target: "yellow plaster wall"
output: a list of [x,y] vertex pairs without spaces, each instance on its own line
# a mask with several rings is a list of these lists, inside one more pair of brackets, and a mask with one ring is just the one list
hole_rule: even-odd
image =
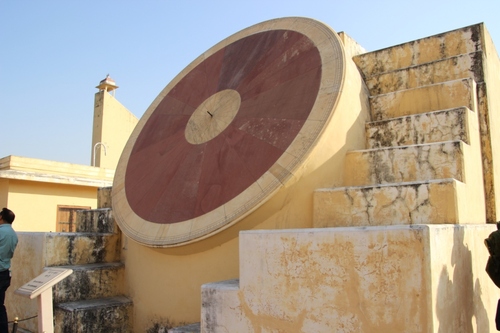
[[92,137],[91,166],[94,161],[94,146],[99,142],[105,145],[105,149],[99,144],[95,150],[95,165],[103,168],[116,169],[117,164],[123,149],[138,121],[138,119],[113,96],[109,93],[104,91],[100,91],[95,94],[93,133]]
[[[200,320],[201,301],[200,297],[201,285],[210,282],[232,279],[239,277],[238,240],[239,230],[262,229],[306,228],[312,227],[313,191],[319,187],[339,186],[343,181],[344,156],[348,150],[364,148],[365,138],[364,134],[365,122],[369,119],[368,93],[356,67],[351,60],[353,55],[350,50],[354,50],[358,47],[348,47],[346,53],[346,71],[341,95],[331,120],[310,156],[287,184],[282,188],[268,201],[234,226],[204,240],[193,244],[171,249],[158,249],[145,247],[124,236],[122,254],[125,265],[127,289],[134,302],[134,332],[144,332],[155,324],[161,325],[169,322],[174,324],[196,322]],[[344,43],[353,41],[346,37]]]
[[97,189],[92,187],[88,187],[69,185],[38,182],[34,182],[19,180],[9,180],[8,193],[8,206],[16,215],[16,219],[13,226],[16,231],[56,231],[57,205],[82,206],[89,206],[96,209],[97,201]]

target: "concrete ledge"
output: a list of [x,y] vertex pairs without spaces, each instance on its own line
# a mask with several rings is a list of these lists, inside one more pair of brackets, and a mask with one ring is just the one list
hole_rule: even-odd
[[8,156],[0,159],[0,178],[56,183],[96,187],[103,187],[112,185],[114,170],[74,164],[14,156]]

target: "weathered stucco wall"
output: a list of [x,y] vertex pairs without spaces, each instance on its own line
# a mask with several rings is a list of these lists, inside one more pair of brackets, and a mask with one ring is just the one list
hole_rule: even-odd
[[258,231],[245,231],[240,236],[240,280],[203,285],[202,332],[322,332],[495,332],[494,319],[497,299],[500,293],[484,270],[489,255],[483,241],[496,227],[490,225],[444,226],[417,225],[412,227],[406,226]]
[[[364,127],[368,117],[368,98],[367,91],[356,67],[351,60],[353,54],[346,52],[346,71],[341,96],[331,119],[310,157],[302,166],[295,176],[268,201],[234,226],[209,238],[191,245],[170,249],[155,249],[145,247],[125,238],[122,254],[126,265],[126,278],[129,294],[134,299],[134,330],[142,332],[156,324],[163,325],[168,322],[175,324],[196,322],[200,320],[200,287],[205,283],[235,278],[239,277],[238,264],[238,230],[255,229],[308,228],[312,226],[312,203],[313,191],[318,187],[337,186],[342,184],[344,157],[347,151],[364,147]],[[346,43],[353,42],[350,38],[344,38]],[[350,47],[349,50],[355,50],[359,47]]]

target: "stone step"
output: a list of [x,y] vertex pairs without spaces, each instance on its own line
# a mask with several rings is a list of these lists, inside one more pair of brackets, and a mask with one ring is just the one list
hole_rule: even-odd
[[97,263],[116,262],[120,260],[120,235],[116,234],[73,233],[44,233],[44,266],[79,265]]
[[474,25],[409,42],[356,56],[353,59],[365,78],[384,73],[440,60],[463,54],[472,53],[483,49],[481,37],[481,24]]
[[76,232],[106,233],[118,233],[118,228],[114,219],[112,209],[110,208],[101,208],[99,209],[83,210],[77,211],[76,218]]
[[[201,324],[204,332],[210,332],[212,327],[216,327],[221,317],[224,317],[224,310],[218,306],[223,303],[228,308],[235,309],[231,307],[234,305],[238,306],[239,304],[235,303],[240,286],[239,279],[233,279],[231,280],[219,281],[202,285],[201,290],[202,305],[201,314],[202,321]],[[241,257],[241,250],[240,255]]]
[[[201,331],[200,323],[192,323],[194,324],[185,325],[180,327],[176,327],[168,330],[167,333],[200,333]],[[209,330],[205,330],[205,332],[209,332]]]
[[460,107],[466,107],[474,111],[476,110],[476,87],[475,82],[471,79],[461,79],[422,87],[398,91],[386,94],[374,96],[370,98],[371,115],[373,120],[381,120],[416,114],[442,110]]
[[97,194],[97,208],[112,208],[112,202],[111,197],[112,187],[102,187],[104,188],[99,188]]
[[124,284],[123,280],[124,264],[119,262],[113,263],[99,263],[83,265],[65,266],[57,266],[64,268],[72,269],[73,273],[69,276],[54,286],[53,291],[53,298],[55,303],[70,302],[86,299],[87,300],[109,297],[124,294],[123,286]]
[[319,189],[314,192],[313,199],[313,227],[324,227],[367,226],[427,224],[445,224],[484,223],[484,195],[471,194],[465,184],[454,179],[442,179],[394,184],[386,184],[371,186],[362,186],[342,187],[330,189]]
[[469,120],[475,120],[477,124],[477,116],[472,111],[465,107],[450,109],[394,118],[372,122],[366,124],[366,145],[368,149],[401,146],[448,141],[460,140],[466,143],[470,143],[469,132]]
[[346,154],[345,165],[345,186],[358,186],[419,181],[434,179],[454,178],[465,183],[464,170],[464,155],[467,151],[468,146],[461,141],[450,141],[446,142],[418,145],[351,151]]
[[133,316],[132,309],[132,302],[129,298],[122,296],[113,297],[82,301],[71,302],[55,304],[54,309],[54,333],[125,333],[132,332],[132,320]]
[[459,79],[472,78],[476,82],[483,82],[482,59],[483,55],[482,51],[464,54],[420,65],[399,69],[394,71],[372,76],[365,79],[365,82],[372,96],[403,90],[415,88]]

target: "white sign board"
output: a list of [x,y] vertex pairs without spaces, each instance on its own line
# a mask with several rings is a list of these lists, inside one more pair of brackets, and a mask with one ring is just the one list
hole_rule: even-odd
[[43,273],[16,290],[15,293],[28,297],[31,299],[38,298],[38,333],[54,333],[53,317],[52,288],[55,284],[62,280],[73,272],[73,269],[68,269],[56,267],[51,267],[46,269]]
[[38,276],[21,287],[15,291],[15,293],[29,297],[30,299],[34,299],[44,291],[50,288],[63,279],[73,273],[73,269],[68,269],[53,267],[51,267]]

